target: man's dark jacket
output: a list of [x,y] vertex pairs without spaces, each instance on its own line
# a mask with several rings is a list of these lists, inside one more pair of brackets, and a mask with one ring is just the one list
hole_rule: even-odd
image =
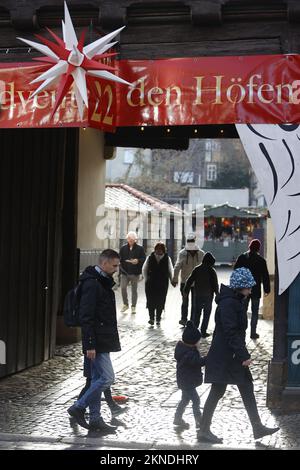
[[94,266],[88,266],[85,270],[80,278],[82,282],[80,305],[80,318],[82,326],[82,338],[83,352],[95,349],[97,353],[119,351],[121,350],[117,326],[117,319],[115,301],[115,296],[112,288],[114,284],[113,279],[109,276],[107,277],[97,271]]
[[[122,274],[136,275],[140,275],[142,271],[142,267],[144,262],[146,258],[145,252],[143,247],[137,244],[133,245],[132,249],[128,246],[130,245],[126,244],[121,247],[120,252],[120,264],[121,262],[120,270]],[[134,265],[125,261],[129,259],[138,259],[138,264]]]
[[239,256],[234,267],[234,269],[243,267],[248,268],[251,272],[254,278],[256,285],[252,288],[251,297],[257,298],[261,298],[261,283],[263,283],[264,292],[269,294],[270,290],[270,280],[266,262],[264,258],[254,251],[249,251],[244,253]]

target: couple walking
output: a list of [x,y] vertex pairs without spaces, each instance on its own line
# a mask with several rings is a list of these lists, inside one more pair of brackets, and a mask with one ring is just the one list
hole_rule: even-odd
[[123,302],[121,313],[126,312],[129,308],[129,304],[127,290],[129,284],[131,284],[131,313],[136,314],[137,292],[138,283],[142,275],[145,281],[145,290],[147,302],[147,307],[149,311],[149,324],[154,325],[155,320],[158,327],[160,324],[162,311],[164,310],[165,302],[168,289],[169,279],[172,280],[173,274],[173,267],[172,262],[166,251],[165,243],[159,242],[155,245],[154,250],[147,258],[143,247],[137,244],[137,235],[134,231],[127,234],[127,243],[120,249],[120,262],[121,290]]

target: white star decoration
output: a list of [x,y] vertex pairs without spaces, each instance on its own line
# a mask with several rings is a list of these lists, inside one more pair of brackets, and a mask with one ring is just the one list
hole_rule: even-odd
[[52,117],[74,81],[74,91],[80,117],[82,121],[84,109],[84,104],[88,109],[87,75],[98,77],[129,85],[132,84],[113,74],[114,68],[97,61],[117,55],[114,53],[103,54],[108,50],[114,46],[117,42],[110,42],[124,27],[120,28],[88,45],[84,47],[84,41],[85,31],[82,34],[78,42],[66,2],[64,2],[64,8],[65,22],[62,21],[63,40],[52,31],[47,28],[52,37],[55,39],[56,43],[37,35],[35,36],[45,44],[42,44],[22,38],[17,38],[41,52],[47,56],[36,60],[52,64],[53,66],[30,83],[43,82],[35,91],[32,96],[34,96],[49,86],[60,77],[55,105],[51,115]]

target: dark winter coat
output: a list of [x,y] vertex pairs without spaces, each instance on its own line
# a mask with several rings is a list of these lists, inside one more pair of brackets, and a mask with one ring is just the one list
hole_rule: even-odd
[[188,345],[181,341],[179,341],[176,346],[175,351],[175,358],[177,362],[176,374],[177,378],[177,382],[178,388],[183,389],[192,389],[197,387],[202,384],[203,380],[203,375],[201,369],[205,364],[205,357],[201,357],[196,347]]
[[249,368],[241,365],[242,363],[250,358],[245,342],[245,337],[247,326],[247,314],[246,314],[243,301],[244,297],[232,289],[222,284],[220,292],[216,299],[218,305],[215,316],[215,328],[211,345],[206,361],[205,374],[205,383],[242,384],[252,378]]
[[[146,258],[145,251],[143,247],[137,244],[133,244],[132,250],[127,243],[121,247],[120,252],[120,272],[123,274],[136,275],[140,275],[142,271],[142,267],[144,262]],[[129,259],[138,259],[138,264],[134,265],[125,261]]]
[[234,269],[242,267],[248,268],[251,272],[254,278],[256,285],[252,288],[251,297],[257,298],[261,298],[261,283],[263,283],[264,292],[269,294],[270,290],[270,280],[266,262],[264,258],[254,251],[249,251],[240,255],[237,260],[235,264]]
[[169,258],[166,253],[158,263],[153,252],[149,257],[147,269],[147,279],[145,283],[145,289],[147,301],[147,308],[152,309],[158,309],[163,310],[165,305],[169,282]]
[[187,280],[184,288],[184,292],[188,293],[194,282],[194,291],[197,296],[206,297],[213,297],[213,293],[218,294],[219,289],[218,282],[217,274],[214,268],[206,264],[202,263],[201,265],[195,267],[191,274]]
[[95,349],[97,353],[105,352],[120,351],[120,344],[117,326],[117,321],[115,301],[115,296],[112,288],[114,283],[112,278],[99,273],[93,266],[89,266],[83,273],[79,280],[84,280],[82,286],[80,304],[80,317],[82,325],[82,336],[83,352]]

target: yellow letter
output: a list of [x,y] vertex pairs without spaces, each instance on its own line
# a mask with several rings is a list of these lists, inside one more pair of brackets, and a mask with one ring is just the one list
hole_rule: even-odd
[[[0,103],[2,103],[1,106],[2,109],[6,109],[15,108],[14,98],[15,88],[14,82],[10,82],[8,85],[11,87],[9,88],[11,89],[7,90],[1,91],[0,96]],[[3,104],[7,102],[6,94],[7,95],[9,96],[9,101],[7,105]]]
[[[145,77],[142,77],[136,81],[137,85],[138,86],[133,87],[128,91],[127,96],[127,101],[129,105],[133,107],[140,106],[145,106],[145,100],[144,102],[145,94],[145,80],[147,76],[143,76]],[[139,101],[135,104],[132,100],[132,95],[136,90],[137,92],[139,97]]]
[[153,106],[157,106],[161,104],[163,101],[163,99],[159,101],[160,100],[156,100],[152,99],[152,95],[161,95],[163,94],[163,90],[161,88],[157,87],[154,87],[149,90],[147,95],[148,97],[149,104]]

